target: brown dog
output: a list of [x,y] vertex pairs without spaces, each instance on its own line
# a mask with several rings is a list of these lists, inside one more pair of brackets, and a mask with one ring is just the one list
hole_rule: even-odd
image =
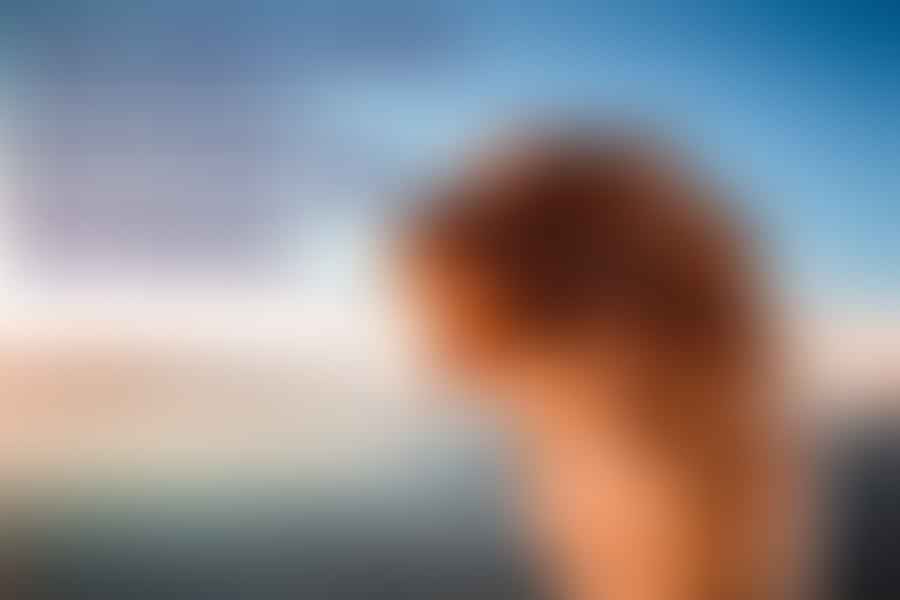
[[511,141],[482,155],[406,224],[402,237],[403,279],[419,312],[430,352],[447,371],[493,393],[500,411],[522,435],[524,457],[533,470],[535,516],[545,540],[543,550],[564,597],[579,600],[727,600],[772,597],[775,512],[772,502],[779,489],[769,429],[773,356],[768,315],[746,242],[710,190],[691,180],[672,158],[640,141],[615,134],[545,134]]

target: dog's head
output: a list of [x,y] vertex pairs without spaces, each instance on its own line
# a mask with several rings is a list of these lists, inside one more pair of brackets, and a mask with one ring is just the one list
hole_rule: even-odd
[[713,192],[689,176],[674,155],[634,137],[581,133],[540,135],[503,142],[482,153],[451,183],[439,187],[407,223],[402,236],[403,278],[423,316],[424,339],[441,364],[470,379],[489,385],[539,364],[584,362],[602,370],[600,355],[614,358],[618,365],[640,366],[642,378],[654,378],[647,369],[663,367],[697,370],[731,367],[750,357],[758,322],[755,282],[748,264],[744,240]]

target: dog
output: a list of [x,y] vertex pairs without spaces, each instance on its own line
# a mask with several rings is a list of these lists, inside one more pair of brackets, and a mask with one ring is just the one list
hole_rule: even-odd
[[574,600],[708,600],[772,598],[782,584],[787,555],[784,462],[772,424],[777,410],[778,357],[776,329],[761,262],[746,231],[717,188],[681,163],[677,152],[642,135],[582,127],[575,130],[549,130],[503,138],[477,153],[449,180],[434,186],[399,228],[396,259],[401,286],[419,326],[424,351],[442,372],[483,391],[481,408],[498,416],[514,432],[528,475],[530,510],[546,575],[561,597]]

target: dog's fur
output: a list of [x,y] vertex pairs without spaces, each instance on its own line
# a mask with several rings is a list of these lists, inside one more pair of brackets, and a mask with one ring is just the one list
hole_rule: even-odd
[[441,364],[511,400],[499,405],[524,433],[526,459],[533,468],[537,520],[546,534],[544,550],[565,594],[578,600],[715,600],[771,597],[772,496],[778,488],[768,429],[773,360],[771,329],[749,244],[710,187],[691,178],[672,156],[636,138],[582,133],[541,135],[507,142],[482,155],[410,221],[403,235],[405,281],[410,285]]

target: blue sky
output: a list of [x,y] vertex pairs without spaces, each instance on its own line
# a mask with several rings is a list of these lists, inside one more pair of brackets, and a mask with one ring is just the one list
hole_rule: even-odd
[[[128,235],[110,231],[105,253],[136,232],[154,242],[176,223],[199,223],[189,236],[213,240],[209,246],[185,246],[184,253],[223,255],[255,253],[273,230],[297,238],[330,212],[348,209],[348,197],[376,207],[395,201],[396,190],[451,161],[459,144],[513,117],[529,115],[590,114],[605,118],[635,117],[656,122],[724,178],[769,230],[778,264],[804,294],[861,296],[872,302],[897,302],[900,284],[900,9],[887,2],[565,2],[349,3],[164,1],[144,4],[91,1],[13,3],[4,2],[5,96],[18,136],[3,149],[8,156],[38,160],[37,171],[80,170],[84,154],[100,157],[77,208],[63,178],[40,199],[51,223],[36,236],[53,246],[55,238],[76,239],[63,255],[77,256],[77,223],[89,222],[93,233],[126,226]],[[147,170],[152,181],[173,177],[171,189],[193,189],[168,210],[150,206],[160,194],[139,194],[96,183],[96,172]],[[123,214],[109,224],[110,205],[141,207],[136,224]],[[177,166],[149,166],[161,156],[178,156]],[[34,136],[47,152],[31,152],[21,142]],[[94,202],[113,195],[116,202]]]

